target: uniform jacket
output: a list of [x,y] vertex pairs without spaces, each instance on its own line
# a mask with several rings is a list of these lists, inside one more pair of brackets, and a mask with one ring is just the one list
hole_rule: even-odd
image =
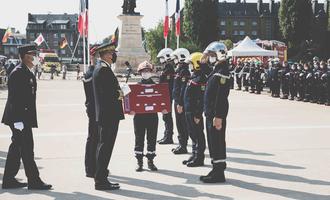
[[90,66],[87,72],[85,73],[83,81],[84,89],[86,98],[85,103],[86,108],[86,112],[89,118],[94,119],[95,119],[95,100],[93,88],[93,83],[92,78],[93,80],[93,74],[95,67],[96,66]]
[[174,79],[173,92],[173,98],[176,104],[183,106],[184,104],[184,94],[187,83],[190,78],[190,73],[188,64],[179,64],[178,68],[176,71]]
[[168,83],[169,87],[170,95],[171,101],[173,97],[172,96],[173,87],[174,81],[175,70],[172,64],[168,63],[167,63],[164,68],[164,69],[161,74],[160,77],[160,78],[159,82],[162,83]]

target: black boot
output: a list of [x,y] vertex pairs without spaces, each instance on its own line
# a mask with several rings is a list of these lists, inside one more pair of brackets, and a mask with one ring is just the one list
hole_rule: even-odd
[[38,178],[34,180],[28,180],[28,189],[31,190],[50,190],[52,187],[52,185],[44,183],[40,178]]
[[140,155],[141,154],[137,155],[136,154],[137,162],[136,172],[142,172],[143,170],[143,155],[142,154]]
[[173,153],[177,155],[180,154],[186,154],[188,152],[186,147],[178,146],[177,148],[173,149],[172,150]]
[[153,159],[149,159],[148,162],[148,168],[152,171],[157,171],[158,170],[156,166],[154,164]]
[[204,166],[204,162],[205,156],[203,155],[197,155],[191,162],[187,163],[187,167],[197,167]]
[[203,182],[206,183],[224,183],[226,181],[224,173],[225,167],[226,169],[226,163],[224,162],[220,162],[222,163],[217,163],[213,164],[213,173],[209,173],[211,174],[207,176],[202,179]]
[[109,180],[105,180],[101,182],[96,182],[95,185],[95,189],[98,190],[115,190],[120,189],[120,185],[118,184],[114,184],[108,181]]
[[157,142],[162,145],[163,144],[173,144],[173,141],[172,136],[171,136],[165,135],[167,136],[163,136],[165,137]]
[[26,183],[22,183],[18,181],[15,178],[11,180],[3,180],[2,187],[2,189],[14,189],[26,187],[29,185]]
[[187,165],[187,164],[195,159],[196,155],[193,153],[188,159],[183,161],[182,163],[183,165]]

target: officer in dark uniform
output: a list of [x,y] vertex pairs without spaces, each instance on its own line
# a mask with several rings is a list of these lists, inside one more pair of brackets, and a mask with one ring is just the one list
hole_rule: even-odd
[[[140,113],[136,114],[133,112],[130,114],[134,115],[134,120],[135,146],[134,150],[135,152],[135,156],[137,160],[137,166],[136,171],[139,172],[143,171],[143,163],[145,136],[147,139],[147,152],[146,156],[148,160],[148,168],[152,171],[156,171],[158,170],[154,163],[154,159],[156,156],[156,144],[158,128],[158,116],[157,112],[151,113]],[[152,77],[153,65],[146,61],[145,61],[138,65],[137,71],[141,74],[142,78],[138,84],[144,84],[142,85],[152,84],[156,83],[150,78]]]
[[318,61],[314,63],[314,67],[313,71],[314,77],[313,94],[313,98],[312,102],[315,103],[319,103],[320,98],[321,94],[321,88],[322,84],[321,81],[321,77],[323,73],[321,69],[320,68],[320,64]]
[[307,71],[308,69],[308,67],[304,68],[305,64],[303,67],[302,64],[299,64],[298,67],[297,85],[297,89],[298,95],[297,101],[303,101],[305,97],[305,89],[306,79],[305,81]]
[[[204,113],[206,117],[207,138],[210,154],[212,160],[213,168],[209,174],[205,176],[201,176],[199,179],[205,183],[212,183],[225,182],[225,177],[224,172],[226,168],[226,143],[225,139],[226,131],[226,120],[228,112],[229,106],[228,97],[230,90],[229,81],[229,77],[228,62],[225,57],[227,49],[223,43],[217,42],[212,42],[207,48],[204,52],[208,54],[210,57],[210,64],[215,68],[208,77],[206,90],[204,97]],[[211,62],[215,57],[217,63]]]
[[175,154],[187,154],[187,148],[188,134],[184,108],[184,94],[187,83],[190,78],[190,74],[189,67],[187,62],[190,56],[189,50],[183,48],[179,48],[172,53],[172,57],[174,57],[174,61],[177,66],[175,73],[173,89],[174,108],[175,110],[176,122],[178,133],[179,146],[171,150]]
[[[164,67],[161,73],[160,78],[160,83],[167,83],[169,87],[171,104],[172,104],[173,100],[172,94],[173,88],[175,69],[174,68],[174,64],[172,60],[171,54],[173,53],[173,50],[169,48],[164,48],[166,49],[161,50],[158,55],[157,57],[160,61],[160,63],[164,65]],[[160,144],[173,144],[173,125],[172,110],[170,110],[167,114],[163,114],[163,120],[165,124],[165,128],[164,137],[160,140],[157,142]],[[171,108],[172,109],[172,105]]]
[[285,61],[284,61],[281,69],[280,70],[280,76],[282,95],[281,99],[288,99],[289,93],[289,78],[288,73],[290,72],[290,68],[289,64]]
[[320,66],[320,72],[319,95],[318,104],[324,104],[326,103],[327,89],[327,79],[328,71],[326,63],[323,61],[321,61]]
[[235,66],[232,61],[232,59],[230,59],[229,62],[230,79],[230,89],[234,89],[234,82],[235,70]]
[[312,101],[313,88],[314,84],[314,78],[312,66],[311,66],[310,63],[306,64],[305,68],[306,74],[306,79],[305,77],[306,82],[305,87],[305,97],[304,102],[308,102]]
[[328,106],[330,106],[330,58],[327,62],[327,72],[325,77],[323,78],[327,81],[325,83],[326,93],[326,101],[325,105]]
[[235,73],[236,77],[235,75],[237,87],[236,91],[237,90],[241,90],[242,86],[242,80],[243,70],[243,66],[241,62],[239,61],[237,61],[236,70],[235,68]]
[[272,86],[272,94],[271,92],[272,97],[277,98],[281,97],[280,96],[280,85],[281,87],[280,80],[281,74],[279,70],[280,70],[280,65],[277,59],[276,61],[275,59],[274,64],[274,68],[272,68],[271,78]]
[[291,67],[289,73],[287,74],[289,82],[289,93],[290,95],[289,100],[294,100],[297,96],[297,74],[298,68],[297,70],[298,64],[299,63],[293,63]]
[[264,69],[262,68],[260,63],[256,63],[255,74],[255,78],[256,90],[256,94],[261,94],[261,92],[263,88],[263,83],[262,74],[264,74]]
[[255,93],[256,87],[256,67],[254,62],[252,61],[250,64],[249,79],[248,77],[250,88],[250,93]]
[[244,91],[247,91],[245,92],[249,91],[249,76],[250,68],[250,64],[249,62],[245,62],[243,69],[243,76],[242,74],[243,83]]
[[190,60],[191,64],[190,65],[193,72],[191,79],[188,83],[185,91],[184,100],[184,106],[187,125],[189,135],[192,141],[192,155],[188,159],[182,162],[189,167],[196,167],[204,165],[204,161],[205,155],[204,155],[206,143],[205,140],[204,128],[203,111],[203,102],[204,94],[206,86],[207,74],[204,72],[208,71],[200,68],[206,66],[200,65],[203,54],[198,52],[191,54]]
[[98,125],[99,133],[99,137],[96,155],[96,160],[95,187],[96,190],[110,190],[119,189],[119,185],[117,184],[110,183],[107,178],[108,174],[108,165],[110,160],[117,135],[120,120],[124,119],[124,115],[122,105],[123,93],[115,76],[111,68],[111,64],[115,63],[117,57],[115,49],[115,43],[101,45],[101,46],[96,49],[96,55],[100,58],[96,67],[93,73],[93,85],[95,100],[95,107],[96,121]]
[[88,69],[84,76],[83,81],[84,88],[86,99],[85,103],[87,116],[88,116],[88,134],[85,151],[85,172],[87,177],[94,178],[95,174],[96,162],[96,151],[98,140],[98,128],[95,117],[95,99],[94,95],[92,78],[96,63],[95,52],[98,46],[99,45],[96,45],[91,47],[90,52],[91,64]]
[[[20,58],[22,63],[15,67],[9,75],[8,88],[8,97],[2,121],[5,124],[9,126],[12,131],[12,142],[9,148],[4,172],[2,188],[4,189],[15,188],[19,188],[28,186],[28,189],[48,190],[52,188],[52,186],[44,183],[40,178],[38,169],[34,159],[34,146],[32,128],[37,128],[36,98],[37,84],[35,76],[31,71],[37,62],[37,50],[35,45],[25,45],[18,48]],[[28,179],[28,184],[18,182],[15,178],[20,168],[20,159],[22,159],[24,164],[25,173]]]

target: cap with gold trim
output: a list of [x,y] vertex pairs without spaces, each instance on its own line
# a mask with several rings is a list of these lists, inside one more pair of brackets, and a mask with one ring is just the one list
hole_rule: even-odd
[[100,53],[111,52],[109,53],[113,52],[117,52],[116,49],[116,45],[113,41],[112,43],[109,43],[103,44],[96,48],[96,53]]

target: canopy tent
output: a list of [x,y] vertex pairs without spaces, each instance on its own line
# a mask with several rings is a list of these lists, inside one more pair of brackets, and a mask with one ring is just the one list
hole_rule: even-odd
[[237,46],[228,52],[228,56],[237,57],[277,57],[278,55],[277,51],[274,51],[266,50],[260,47],[247,36],[246,36],[244,40]]

